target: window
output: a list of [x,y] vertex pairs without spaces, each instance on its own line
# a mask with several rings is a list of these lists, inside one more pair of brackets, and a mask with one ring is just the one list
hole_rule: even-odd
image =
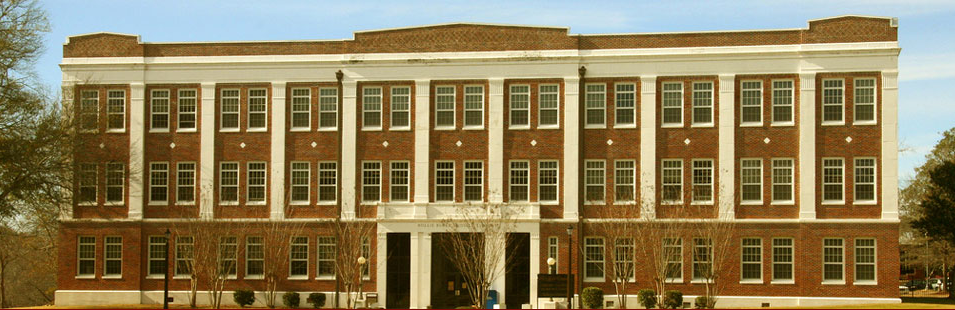
[[177,168],[177,202],[179,203],[190,204],[195,202],[195,162],[179,162]]
[[662,172],[661,176],[662,190],[662,199],[664,203],[678,204],[682,202],[683,197],[682,193],[683,169],[683,164],[682,160],[676,159],[664,159],[662,162]]
[[96,245],[96,239],[92,236],[79,236],[77,248],[78,254],[77,276],[87,276],[91,277],[95,275]]
[[337,128],[338,93],[338,88],[319,88],[319,129],[333,129]]
[[291,201],[294,203],[304,203],[306,204],[310,202],[310,195],[309,191],[310,187],[310,164],[307,162],[291,162]]
[[296,129],[300,128],[303,129],[310,129],[310,123],[311,115],[310,117],[311,105],[311,92],[309,88],[294,88],[290,91],[292,92],[291,105],[291,128]]
[[290,277],[308,277],[308,237],[300,236],[291,237],[290,254]]
[[692,160],[693,170],[692,187],[693,190],[692,201],[698,203],[708,203],[713,201],[713,161],[708,159]]
[[337,162],[318,162],[318,199],[320,203],[333,203],[337,201]]
[[630,126],[635,125],[635,119],[636,115],[635,111],[636,107],[636,84],[633,83],[615,84],[615,117],[616,119],[615,124],[619,126]]
[[762,81],[742,81],[741,84],[740,112],[741,118],[741,124],[762,124]]
[[237,237],[231,236],[229,237],[220,237],[219,247],[218,251],[219,273],[234,276],[237,274]]
[[249,107],[248,108],[249,118],[248,129],[265,129],[267,122],[267,89],[249,89],[248,92]]
[[362,162],[362,202],[376,202],[380,201],[381,173],[381,162]]
[[238,130],[239,128],[239,89],[221,89],[220,108],[220,123],[221,129]]
[[713,125],[713,82],[696,82],[692,84],[693,90],[692,94],[693,114],[693,120],[692,124],[697,125]]
[[465,86],[464,89],[465,93],[464,102],[464,127],[483,127],[484,94],[484,87],[479,85],[474,86]]
[[326,279],[331,279],[335,278],[335,267],[336,251],[335,238],[330,236],[318,236],[318,248],[317,271],[317,278]]
[[151,93],[151,100],[150,104],[151,112],[151,117],[150,128],[154,130],[169,130],[169,112],[170,94],[169,90],[153,90]]
[[683,102],[684,98],[683,93],[683,83],[663,83],[662,116],[662,122],[664,126],[683,126]]
[[83,163],[79,164],[78,175],[78,184],[79,190],[78,201],[81,203],[90,203],[95,204],[97,201],[97,167],[95,164]]
[[370,268],[371,262],[370,264],[371,251],[370,238],[364,236],[361,240],[361,248],[360,246],[361,255],[360,257],[366,258],[366,263],[361,266],[361,271],[362,279],[366,280],[370,279]]
[[391,128],[410,128],[410,87],[392,87],[391,90]]
[[263,238],[260,236],[248,236],[246,242],[246,271],[245,275],[248,277],[260,277],[264,276],[264,257]]
[[844,256],[843,239],[829,238],[825,238],[823,241],[823,254],[824,258],[823,263],[823,281],[834,281],[839,282],[844,281],[843,272]]
[[195,89],[182,89],[178,91],[178,126],[180,130],[196,130],[197,98],[197,93]]
[[758,203],[762,202],[762,159],[742,159],[740,168],[741,190],[741,201],[745,203]]
[[794,167],[792,159],[772,159],[772,178],[773,186],[772,190],[773,202],[793,202],[793,171]]
[[615,180],[615,200],[619,202],[630,202],[635,201],[635,161],[631,160],[619,160],[615,162],[615,172],[614,176]]
[[150,203],[164,203],[168,201],[168,163],[162,162],[154,162],[150,164]]
[[454,201],[455,182],[454,181],[454,161],[437,161],[435,164],[435,201]]
[[823,202],[843,202],[843,168],[843,159],[839,158],[823,158]]
[[362,129],[379,129],[382,125],[381,121],[382,105],[382,87],[363,87],[362,107],[363,116],[362,123]]
[[238,163],[234,162],[222,162],[220,165],[220,198],[219,196],[220,203],[238,203],[238,184],[239,180],[238,171]]
[[529,162],[525,161],[510,161],[510,184],[509,195],[510,193],[509,201],[529,201]]
[[866,238],[864,239],[855,239],[855,282],[876,282],[876,239]]
[[125,167],[124,163],[112,162],[106,164],[106,202],[111,203],[122,203],[124,200]]
[[874,203],[876,200],[876,194],[875,190],[876,186],[876,166],[876,158],[856,158],[854,168],[855,181],[854,190],[854,198],[855,202],[863,202]]
[[559,127],[559,85],[555,84],[543,84],[539,86],[539,127]]
[[773,81],[772,103],[773,123],[780,123],[784,124],[793,122],[794,84],[792,80],[780,80],[778,81]]
[[266,199],[266,162],[249,162],[247,165],[247,203],[265,203]]
[[530,89],[528,85],[510,85],[510,118],[509,127],[525,127],[529,126],[529,111]]
[[409,201],[409,162],[403,161],[391,161],[391,174],[390,187],[391,201]]
[[606,109],[606,84],[585,84],[585,101],[586,113],[585,118],[587,127],[588,126],[600,127],[605,125]]
[[435,128],[455,128],[455,95],[455,87],[451,86],[437,86],[435,92]]
[[585,242],[584,257],[585,270],[584,279],[586,281],[601,282],[605,280],[604,267],[604,256],[605,247],[603,238],[595,237],[586,237],[584,241]]
[[823,80],[823,100],[822,104],[823,108],[823,123],[842,123],[844,110],[843,106],[844,100],[844,81],[841,79],[831,79],[827,80]]
[[178,236],[176,239],[176,275],[191,275],[192,273],[194,262],[194,240],[192,236]]
[[791,282],[794,279],[793,274],[793,257],[794,253],[793,248],[793,238],[773,238],[773,245],[772,262],[773,268],[773,281]]
[[683,262],[682,253],[682,239],[678,238],[665,238],[663,241],[663,253],[667,260],[666,271],[666,280],[670,282],[682,282],[682,266]]
[[558,202],[558,161],[548,161],[540,161],[538,170],[539,176],[538,182],[539,186],[538,194],[539,194],[538,200],[541,202]]
[[479,161],[464,161],[464,201],[483,201],[483,162]]
[[547,272],[551,273],[555,273],[554,269],[558,268],[559,264],[559,238],[553,236],[548,238],[548,243],[547,258],[554,258],[555,262],[552,268]]
[[634,238],[616,238],[615,242],[614,255],[615,268],[614,277],[617,279],[626,279],[629,281],[635,281],[635,255]]
[[708,280],[713,278],[712,270],[712,240],[708,238],[694,238],[693,260],[693,280]]
[[604,201],[605,187],[605,162],[601,160],[587,160],[585,163],[585,198],[587,202],[595,203]]
[[80,112],[80,128],[84,130],[98,130],[99,104],[99,92],[94,90],[94,91],[81,91]]
[[742,238],[742,267],[741,277],[742,281],[762,282],[762,239],[758,238]]
[[122,131],[125,127],[125,107],[126,95],[124,90],[111,90],[107,92],[108,96],[107,101],[107,112],[108,130],[115,130]]
[[148,236],[148,275],[153,276],[164,276],[166,273],[166,238],[163,236]]
[[854,102],[855,122],[875,122],[875,107],[876,97],[875,86],[876,82],[875,79],[865,79],[854,79]]
[[105,260],[104,263],[104,277],[112,276],[116,277],[122,275],[122,236],[106,236],[104,243]]

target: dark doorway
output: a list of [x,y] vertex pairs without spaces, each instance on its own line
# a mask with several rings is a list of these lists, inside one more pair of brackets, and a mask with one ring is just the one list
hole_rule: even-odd
[[530,237],[529,233],[509,233],[507,238],[506,249],[507,256],[506,260],[505,287],[505,306],[509,309],[521,309],[523,304],[529,303],[530,299],[530,257]]
[[[447,243],[449,238],[461,236],[454,236],[450,233],[432,233],[431,284],[431,308],[452,309],[459,307],[472,305],[469,291],[463,275],[454,264],[442,244]],[[483,246],[483,236],[475,233],[464,234],[465,237],[472,237],[475,245],[480,247]]]
[[387,233],[387,251],[386,302],[386,308],[393,309],[410,308],[410,263],[411,259],[410,246],[410,233]]

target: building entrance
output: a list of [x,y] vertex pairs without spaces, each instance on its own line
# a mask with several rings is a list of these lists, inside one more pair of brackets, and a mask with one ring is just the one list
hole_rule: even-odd
[[[462,274],[454,264],[451,259],[445,248],[442,244],[448,242],[448,238],[451,238],[451,233],[432,233],[431,266],[431,308],[453,309],[459,307],[471,305],[471,300],[468,285]],[[475,246],[483,246],[483,236],[475,233],[471,233]]]
[[406,309],[410,308],[410,270],[411,262],[410,239],[410,233],[387,233],[387,252],[386,301],[386,308],[393,309]]

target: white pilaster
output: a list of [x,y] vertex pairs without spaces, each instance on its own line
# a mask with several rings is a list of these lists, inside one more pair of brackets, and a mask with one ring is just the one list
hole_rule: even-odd
[[286,82],[282,81],[272,82],[272,99],[271,103],[272,107],[271,130],[271,188],[270,207],[271,219],[280,220],[285,218],[284,208],[286,204],[285,179],[285,158],[286,116],[285,112],[286,104]]
[[532,232],[530,235],[530,247],[529,260],[530,280],[529,284],[531,309],[538,309],[538,299],[537,295],[538,287],[537,288],[538,275],[540,268],[540,260],[542,256],[540,254],[540,232]]
[[503,201],[503,190],[505,165],[503,157],[504,121],[504,79],[496,78],[489,79],[488,117],[489,121],[488,128],[489,133],[488,166],[488,198],[491,203],[499,203]]
[[387,291],[387,262],[388,258],[387,237],[387,233],[383,230],[382,225],[378,224],[377,227],[377,242],[375,256],[376,254],[376,291],[379,297],[379,305],[383,306],[386,305]]
[[414,125],[415,142],[414,159],[414,187],[415,217],[420,218],[427,217],[425,205],[429,202],[429,185],[430,167],[429,156],[430,130],[429,126],[430,112],[430,80],[415,80]]
[[640,166],[639,164],[640,174],[641,202],[639,206],[641,209],[641,218],[655,218],[656,178],[656,82],[656,76],[641,76],[640,113]]
[[419,247],[422,251],[418,253],[418,258],[421,262],[420,276],[417,280],[421,283],[417,286],[420,290],[419,305],[421,309],[431,304],[431,285],[432,245],[432,232],[421,232],[421,239]]
[[345,78],[342,82],[342,103],[341,107],[342,119],[341,129],[342,133],[341,150],[342,154],[341,173],[341,202],[342,212],[341,217],[347,219],[355,218],[356,211],[356,171],[357,117],[357,82],[349,79],[346,73]]
[[507,248],[506,233],[502,232],[498,234],[489,234],[485,232],[485,253],[495,253],[492,247],[499,247],[499,249],[504,249],[504,251],[499,251],[504,255],[488,256],[485,258],[488,260],[496,260],[496,262],[488,261],[487,266],[496,266],[495,270],[490,271],[496,276],[490,286],[490,290],[497,290],[498,294],[498,303],[502,305],[506,304],[506,272],[507,256],[512,253],[507,253]]
[[883,71],[882,86],[882,110],[881,114],[882,118],[881,122],[882,126],[882,168],[881,172],[882,180],[882,219],[888,219],[895,220],[899,219],[898,192],[898,82],[898,70]]
[[718,106],[719,114],[718,130],[719,138],[719,188],[718,186],[719,198],[719,214],[721,219],[731,219],[735,218],[735,201],[734,197],[735,189],[735,180],[734,176],[735,166],[735,127],[734,123],[735,91],[735,75],[731,74],[719,75],[719,102]]
[[816,219],[815,209],[816,203],[815,191],[816,171],[816,123],[815,114],[816,110],[815,97],[815,72],[808,73],[800,73],[800,99],[798,104],[799,116],[798,122],[799,134],[799,155],[798,159],[799,173],[799,219]]
[[145,144],[144,146],[145,130],[145,85],[141,82],[130,83],[129,125],[129,133],[129,187],[128,218],[133,219],[143,219],[144,177],[143,179],[145,169],[144,160]]
[[217,170],[214,153],[215,147],[214,143],[216,127],[215,98],[216,94],[215,83],[210,82],[201,84],[200,147],[200,178],[199,183],[200,193],[199,197],[200,207],[200,217],[205,218],[213,218],[214,207],[215,175]]
[[[64,73],[62,74],[61,93],[62,98],[61,107],[77,107],[80,103],[75,101],[75,90],[76,82],[71,75]],[[64,220],[73,219],[73,206],[72,202],[64,202],[60,206],[59,220]],[[67,188],[62,191],[66,194]]]
[[578,97],[579,99],[580,79],[576,76],[564,77],[565,90],[564,105],[564,119],[563,128],[564,133],[563,150],[564,154],[563,161],[563,183],[564,189],[563,194],[564,219],[570,219],[577,220],[578,216],[579,200],[579,161],[580,157],[579,134],[579,126],[580,118]]

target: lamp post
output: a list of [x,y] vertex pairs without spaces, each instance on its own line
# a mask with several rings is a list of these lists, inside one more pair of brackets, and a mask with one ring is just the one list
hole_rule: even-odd
[[164,261],[165,261],[164,284],[164,298],[163,309],[169,309],[168,301],[169,302],[168,292],[169,294],[169,253],[170,237],[171,233],[168,227],[164,234],[165,236],[165,256]]
[[[363,291],[363,269],[364,263],[365,265],[367,261],[364,256],[360,256],[357,260],[357,262],[359,266],[358,274],[357,272],[358,278],[358,288],[359,296],[363,301],[364,300]],[[367,304],[363,305],[367,307]],[[367,301],[363,302],[367,303]]]
[[547,259],[547,264],[549,267],[549,272],[550,274],[554,274],[556,270],[555,269],[556,260],[552,257],[551,257]]
[[572,260],[573,262],[572,249],[573,248],[572,241],[573,232],[574,228],[571,224],[566,230],[568,237],[568,266],[567,289],[567,303],[568,309],[572,309],[572,297],[573,299],[572,284],[573,286],[571,279],[573,275],[572,272]]

